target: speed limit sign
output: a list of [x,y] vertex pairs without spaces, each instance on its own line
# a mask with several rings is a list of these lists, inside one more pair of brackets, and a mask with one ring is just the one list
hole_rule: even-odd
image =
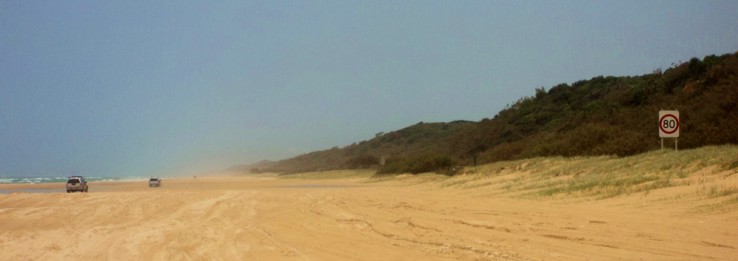
[[679,136],[680,123],[679,116],[679,112],[675,110],[660,110],[659,113],[659,136],[662,138],[678,138]]

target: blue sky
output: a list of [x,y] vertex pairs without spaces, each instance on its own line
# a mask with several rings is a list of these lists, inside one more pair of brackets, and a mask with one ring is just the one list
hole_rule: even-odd
[[372,138],[375,133],[395,130],[420,122],[488,119],[520,97],[534,95],[534,89],[605,75],[641,75],[693,57],[738,52],[738,1],[42,1],[0,1],[0,176],[54,176],[61,175],[114,176],[187,175],[265,159],[276,160]]

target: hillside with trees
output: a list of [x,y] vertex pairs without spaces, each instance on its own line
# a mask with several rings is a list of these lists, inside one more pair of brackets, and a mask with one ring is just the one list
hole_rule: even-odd
[[[559,84],[548,89],[538,88],[532,96],[522,98],[507,107],[491,118],[485,118],[478,122],[460,121],[445,123],[418,123],[400,130],[378,134],[373,138],[343,147],[313,152],[269,164],[257,171],[288,173],[340,169],[377,168],[379,174],[394,173],[419,173],[433,171],[452,173],[455,166],[468,166],[506,160],[543,156],[633,155],[660,148],[657,125],[659,109],[679,109],[681,119],[679,148],[690,148],[719,144],[738,144],[738,53],[717,56],[712,55],[678,64],[664,71],[659,70],[640,76],[600,76],[570,84]],[[667,147],[673,146],[672,140],[666,140]]]

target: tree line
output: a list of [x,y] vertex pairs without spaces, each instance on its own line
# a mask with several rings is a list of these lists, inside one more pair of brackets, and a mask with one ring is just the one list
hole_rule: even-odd
[[459,121],[444,123],[420,123],[395,131],[377,134],[374,138],[343,147],[313,152],[276,162],[262,171],[289,173],[339,169],[376,168],[378,174],[437,172],[454,174],[455,167],[542,156],[577,156],[608,155],[627,156],[660,148],[657,113],[662,109],[679,109],[681,119],[679,148],[688,148],[727,143],[738,144],[738,53],[717,56],[713,54],[702,59],[694,58],[662,71],[658,69],[640,76],[599,76],[570,84],[562,83],[547,89],[537,88],[534,95],[521,98],[493,116],[477,122]]

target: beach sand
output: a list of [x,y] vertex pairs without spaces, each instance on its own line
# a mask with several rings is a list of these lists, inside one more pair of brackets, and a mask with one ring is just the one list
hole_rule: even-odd
[[[146,182],[90,182],[90,193],[64,193],[63,184],[0,185],[9,194],[0,194],[0,260],[374,260],[735,260],[738,255],[738,213],[735,209],[703,210],[681,202],[701,199],[675,198],[678,192],[625,195],[609,199],[573,198],[550,198],[528,199],[499,193],[489,187],[467,188],[440,185],[432,179],[420,177],[402,177],[377,180],[367,178],[313,179],[235,176],[164,179],[161,188],[149,188]],[[43,189],[50,193],[24,193],[24,189]]]

